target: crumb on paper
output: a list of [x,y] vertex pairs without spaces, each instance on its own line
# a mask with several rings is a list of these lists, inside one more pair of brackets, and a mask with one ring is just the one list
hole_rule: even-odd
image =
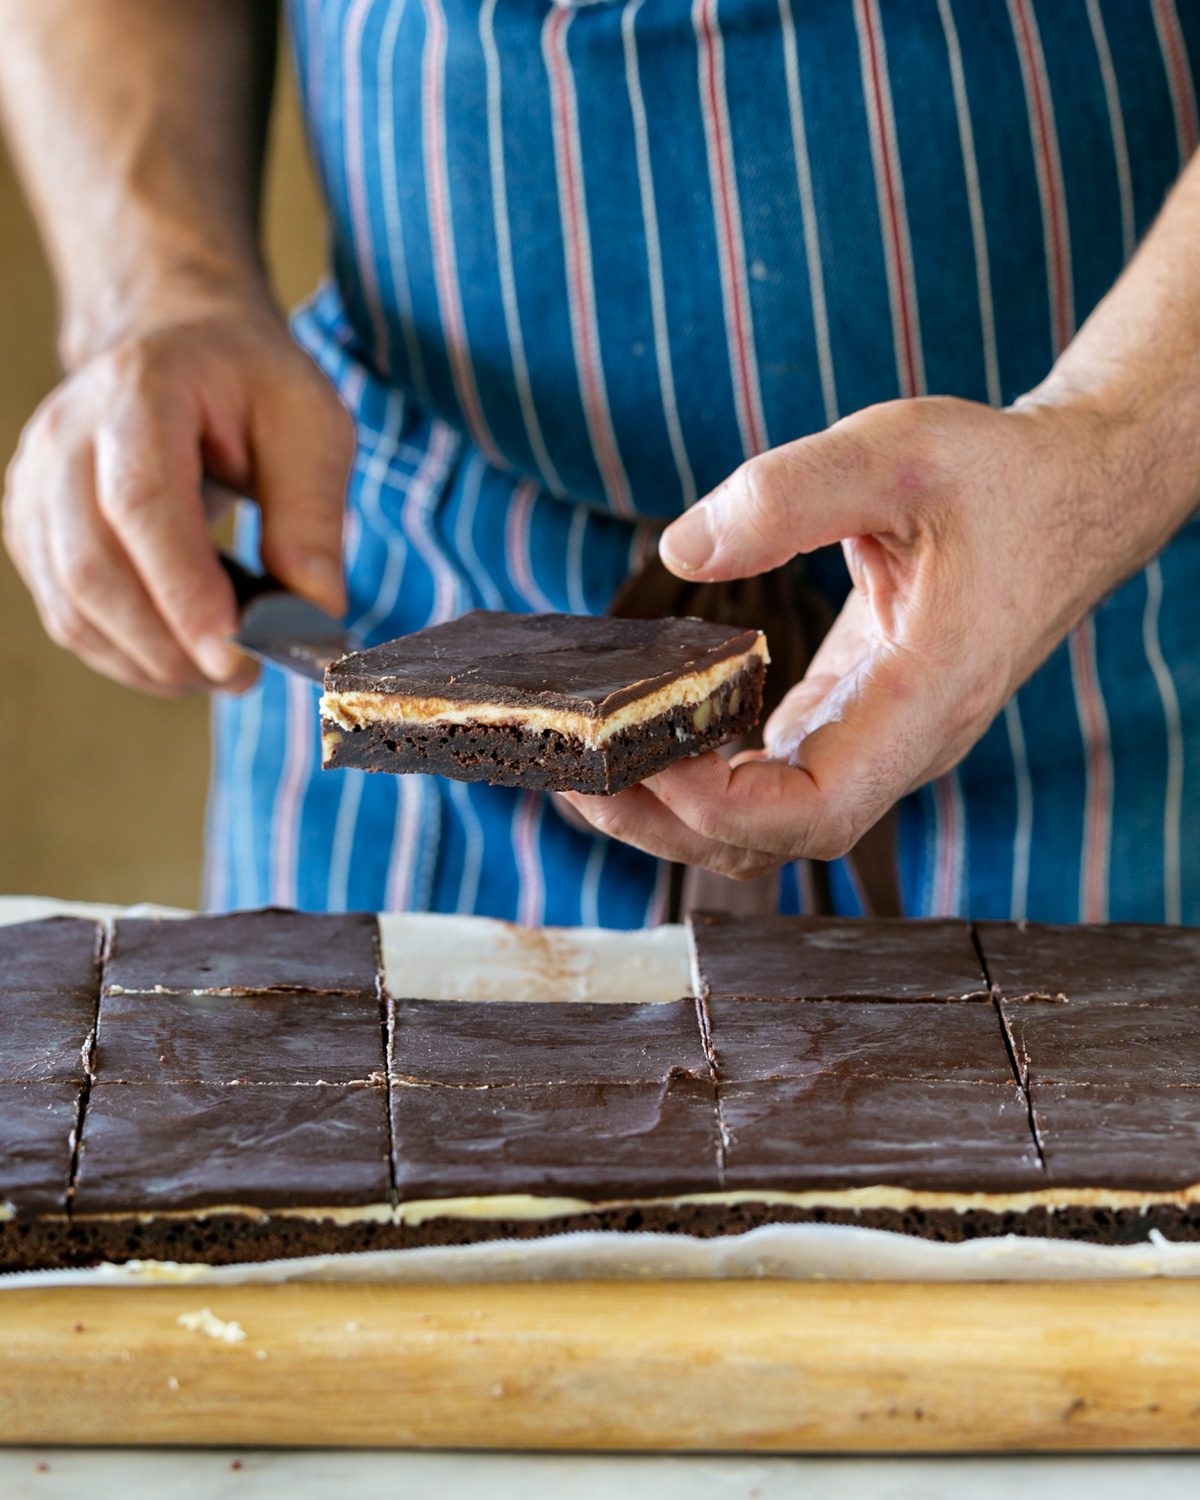
[[167,1386],[170,1391],[174,1393],[180,1391],[180,1382],[177,1376],[171,1374],[167,1379]]
[[263,1361],[268,1358],[268,1351],[264,1348],[259,1348],[254,1351],[254,1356],[256,1360]]
[[180,1314],[177,1319],[178,1324],[188,1331],[200,1333],[222,1342],[235,1343],[245,1340],[246,1336],[245,1330],[235,1321],[222,1319],[213,1313],[210,1308],[205,1307],[197,1311]]
[[357,1321],[347,1321],[344,1326],[346,1332],[352,1334],[357,1332],[359,1326]]

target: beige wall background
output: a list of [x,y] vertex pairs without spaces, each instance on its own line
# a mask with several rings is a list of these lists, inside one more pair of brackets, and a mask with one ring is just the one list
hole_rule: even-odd
[[[0,892],[45,894],[75,899],[127,902],[147,900],[191,906],[199,900],[202,825],[208,758],[208,704],[202,699],[167,702],[151,699],[97,677],[49,642],[7,557],[0,559],[0,665],[4,687],[0,723]],[[0,463],[7,465],[26,418],[56,382],[54,292],[9,162],[0,148]],[[320,273],[323,249],[322,216],[307,160],[294,89],[284,62],[273,120],[264,226],[269,260],[281,299],[289,306],[310,290]]]

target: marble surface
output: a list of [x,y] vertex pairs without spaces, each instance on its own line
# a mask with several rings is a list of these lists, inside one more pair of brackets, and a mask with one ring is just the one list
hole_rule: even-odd
[[438,1500],[479,1495],[491,1500],[523,1500],[541,1492],[578,1500],[894,1500],[1012,1500],[1072,1500],[1085,1492],[1091,1500],[1123,1500],[1135,1488],[1153,1492],[1156,1500],[1191,1500],[1200,1490],[1200,1456],[1138,1456],[892,1459],[622,1456],[230,1450],[153,1451],[0,1449],[0,1495],[12,1500],[137,1500],[143,1496],[173,1500],[261,1500],[265,1497],[310,1500],[351,1492],[356,1500]]

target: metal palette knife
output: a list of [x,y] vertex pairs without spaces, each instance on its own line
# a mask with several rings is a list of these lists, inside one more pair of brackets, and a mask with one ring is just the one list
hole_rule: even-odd
[[286,589],[281,582],[268,574],[255,574],[224,552],[217,555],[233,586],[241,620],[233,641],[245,652],[259,660],[269,662],[321,684],[327,667],[341,656],[361,648],[361,642],[337,620],[313,604]]

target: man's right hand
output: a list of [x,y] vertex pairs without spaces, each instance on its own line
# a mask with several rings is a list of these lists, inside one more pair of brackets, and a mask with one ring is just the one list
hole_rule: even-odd
[[353,429],[345,410],[315,364],[295,346],[279,313],[259,294],[249,297],[202,296],[138,326],[83,363],[44,401],[27,425],[8,473],[3,511],[5,544],[34,598],[49,636],[106,676],[152,693],[170,695],[215,686],[236,691],[252,683],[255,670],[228,641],[236,625],[235,599],[211,543],[202,485],[206,477],[258,501],[262,515],[264,565],[290,587],[336,615],[345,608],[340,555],[344,493],[353,451]]

